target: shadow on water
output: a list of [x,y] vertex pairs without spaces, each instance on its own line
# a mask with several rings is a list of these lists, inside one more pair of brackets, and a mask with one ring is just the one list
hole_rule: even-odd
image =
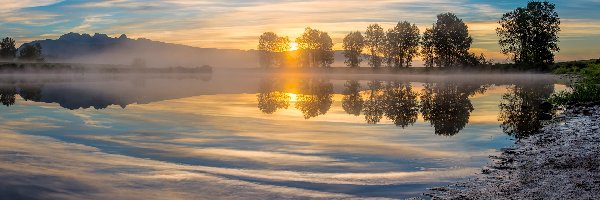
[[[384,117],[398,127],[403,129],[416,123],[420,114],[425,122],[429,122],[434,129],[435,135],[448,136],[453,136],[457,134],[468,125],[471,114],[475,109],[471,101],[474,95],[484,95],[490,86],[505,86],[507,92],[502,95],[502,100],[499,104],[500,111],[498,118],[505,133],[520,139],[536,132],[543,126],[543,121],[551,119],[552,106],[544,101],[554,92],[554,81],[550,79],[542,79],[534,81],[514,79],[501,82],[485,81],[426,81],[422,83],[393,80],[370,80],[366,81],[348,80],[343,84],[343,89],[338,93],[342,95],[341,107],[347,114],[355,116],[364,116],[364,121],[369,124],[378,124]],[[295,108],[302,112],[305,119],[311,118],[326,114],[333,104],[334,87],[330,79],[316,79],[300,80]],[[263,113],[272,114],[279,109],[289,109],[292,99],[290,89],[282,87],[282,81],[277,79],[266,79],[261,82],[257,97],[258,107]],[[415,90],[414,86],[422,86],[421,90]]]

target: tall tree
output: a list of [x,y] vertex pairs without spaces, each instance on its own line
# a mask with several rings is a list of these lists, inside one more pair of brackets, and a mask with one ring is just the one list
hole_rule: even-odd
[[450,67],[454,66],[465,65],[463,62],[468,57],[473,55],[468,52],[472,43],[472,39],[468,31],[468,27],[462,20],[452,13],[444,13],[437,16],[437,21],[431,28],[426,30],[423,37],[422,45],[423,47],[421,53],[424,55],[425,61],[427,67],[432,67],[436,66],[441,67]]
[[384,101],[385,99],[384,113],[387,118],[393,121],[395,125],[404,128],[415,123],[417,119],[419,109],[418,107],[417,96],[418,94],[412,90],[410,83],[404,82],[390,81],[387,85],[384,92]]
[[288,109],[290,102],[290,95],[282,91],[278,90],[277,85],[281,85],[277,84],[276,80],[270,79],[265,79],[260,82],[259,90],[259,94],[257,95],[258,107],[262,112],[267,114],[271,114],[275,112],[279,109]]
[[271,32],[264,32],[259,38],[259,42],[258,49],[260,52],[260,63],[263,68],[269,68],[273,66],[280,66],[283,64],[284,54],[283,52],[290,50],[290,41],[288,37],[278,37],[275,33]]
[[342,108],[346,111],[346,113],[357,116],[359,116],[363,108],[364,102],[364,101],[360,92],[361,92],[361,87],[360,83],[356,80],[348,80],[345,84],[344,86],[345,88],[343,92],[342,104]]
[[372,24],[367,27],[365,34],[365,44],[368,49],[369,53],[369,65],[374,68],[379,68],[382,64],[382,60],[381,56],[384,52],[386,40],[386,36],[384,32],[382,27],[377,24]]
[[420,35],[418,27],[414,24],[411,25],[408,21],[399,22],[394,28],[387,31],[387,46],[386,48],[390,51],[388,55],[388,61],[391,61],[394,67],[398,68],[403,67],[410,67],[413,59],[418,53],[418,49],[420,41]]
[[333,43],[328,33],[307,27],[304,32],[300,37],[296,39],[300,53],[300,65],[306,67],[328,67],[332,64],[334,60]]
[[28,60],[36,60],[38,61],[43,60],[42,53],[42,47],[39,43],[33,44],[35,45],[27,44],[23,45],[23,46],[19,53],[19,59]]
[[355,67],[359,67],[362,61],[361,57],[362,51],[365,45],[364,41],[364,37],[362,36],[361,32],[357,31],[356,32],[352,32],[347,35],[346,36],[343,41],[344,55],[346,59],[345,63],[350,67],[355,68]]
[[15,44],[15,40],[11,38],[7,37],[3,39],[2,39],[0,43],[0,59],[14,59],[16,56],[17,48],[16,50]]
[[537,66],[545,66],[554,62],[554,52],[559,52],[558,41],[559,41],[558,32],[560,32],[560,19],[555,11],[555,5],[546,1],[542,2],[538,1],[533,1],[528,3],[526,8],[518,8],[511,12],[504,14],[499,22],[500,26],[496,31],[500,38],[499,41],[503,53],[510,56],[515,63],[520,64],[525,64]]

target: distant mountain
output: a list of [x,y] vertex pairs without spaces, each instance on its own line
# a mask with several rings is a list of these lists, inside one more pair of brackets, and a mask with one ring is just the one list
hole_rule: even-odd
[[168,67],[175,66],[194,67],[207,64],[212,66],[221,67],[239,68],[258,67],[258,62],[257,51],[251,50],[216,49],[212,48],[200,48],[183,45],[160,42],[142,38],[138,39],[130,39],[124,34],[119,37],[113,38],[105,34],[101,34],[97,33],[93,35],[74,33],[68,33],[55,40],[50,39],[33,41],[28,44],[39,43],[42,47],[42,52],[47,60],[51,61],[64,62],[92,63],[97,64],[130,64],[135,58],[140,58],[145,60],[148,66],[157,67]]
[[[130,39],[124,34],[119,37],[112,38],[105,34],[96,33],[93,36],[88,34],[68,33],[54,40],[50,39],[33,41],[26,44],[32,44],[39,43],[42,47],[42,52],[47,60],[53,62],[70,62],[100,64],[129,64],[138,58],[144,59],[149,67],[171,67],[176,66],[191,67],[195,67],[203,65],[209,65],[219,68],[254,68],[259,67],[258,60],[258,51],[254,50],[221,49],[209,48],[200,48],[183,45],[160,42],[142,38],[136,39]],[[343,57],[340,50],[335,52],[335,62],[333,66],[343,66]]]

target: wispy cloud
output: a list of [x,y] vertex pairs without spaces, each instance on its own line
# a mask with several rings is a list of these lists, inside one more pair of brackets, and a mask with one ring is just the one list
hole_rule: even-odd
[[[26,42],[24,38],[35,38],[44,39],[43,34],[51,34],[55,35],[71,31],[92,33],[99,32],[115,35],[125,33],[133,37],[141,37],[168,42],[200,47],[251,49],[256,48],[256,37],[266,31],[272,31],[295,38],[303,31],[304,27],[309,26],[329,32],[338,48],[343,37],[348,31],[363,30],[369,23],[380,23],[386,28],[391,28],[398,20],[407,20],[417,24],[422,31],[436,20],[434,15],[445,12],[454,12],[470,26],[472,35],[475,39],[474,48],[486,49],[490,56],[495,56],[499,49],[495,32],[496,23],[503,13],[526,4],[526,1],[495,1],[473,0],[444,1],[440,0],[378,0],[365,2],[356,0],[302,1],[297,0],[275,1],[260,0],[240,1],[190,0],[94,0],[88,1],[60,0],[22,1],[11,0],[0,9],[0,23],[10,28],[25,28],[27,33],[19,33],[9,30],[4,33],[18,38],[18,42]],[[595,24],[600,24],[596,10],[600,7],[596,0],[579,0],[567,2],[556,2],[558,11],[563,18],[563,30],[561,37],[566,44],[571,40],[579,40],[591,37],[597,37],[598,29]],[[563,54],[570,54],[570,48],[564,48]],[[598,45],[598,42],[592,42],[589,46]]]

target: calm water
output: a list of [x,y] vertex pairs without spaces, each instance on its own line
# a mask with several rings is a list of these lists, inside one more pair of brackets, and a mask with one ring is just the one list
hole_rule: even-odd
[[375,197],[401,198],[420,195],[426,188],[444,185],[477,173],[499,149],[513,144],[514,139],[531,133],[541,126],[539,119],[548,118],[540,105],[543,98],[564,87],[556,83],[553,76],[534,75],[410,76],[376,75],[314,76],[259,74],[239,72],[218,72],[214,75],[160,76],[93,76],[89,75],[1,76],[0,87],[2,105],[0,112],[0,199],[192,199],[216,197],[227,199],[281,199]]

